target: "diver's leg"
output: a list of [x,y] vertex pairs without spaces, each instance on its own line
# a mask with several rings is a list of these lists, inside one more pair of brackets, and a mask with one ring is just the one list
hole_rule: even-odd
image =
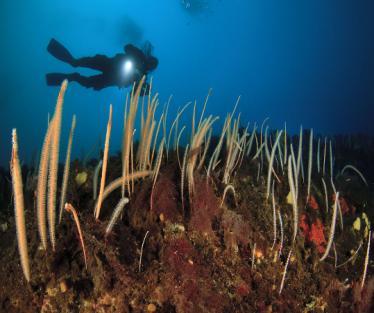
[[92,88],[95,90],[100,90],[111,85],[107,78],[103,75],[97,75],[86,77],[88,76],[83,76],[75,72],[71,78],[72,81],[76,81],[77,82],[81,85],[87,88]]
[[96,55],[93,57],[86,57],[75,59],[70,53],[64,46],[55,39],[51,39],[47,47],[48,52],[56,58],[71,65],[75,67],[85,67],[90,68],[96,70],[104,71],[110,67],[111,63],[111,59],[104,55]]
[[74,60],[72,64],[75,67],[84,67],[96,70],[105,71],[110,65],[111,59],[104,55],[96,55],[93,57],[85,57],[79,58]]
[[64,80],[67,79],[70,81],[69,76],[70,78],[71,74],[55,73],[49,73],[47,74],[46,75],[46,81],[48,86],[57,86],[61,85]]
[[50,73],[46,75],[47,85],[52,86],[59,86],[66,78],[70,82],[74,81],[87,88],[92,88],[96,90],[100,90],[106,87],[113,85],[106,76],[102,75],[96,75],[87,77],[83,76],[78,73],[65,74],[61,73]]

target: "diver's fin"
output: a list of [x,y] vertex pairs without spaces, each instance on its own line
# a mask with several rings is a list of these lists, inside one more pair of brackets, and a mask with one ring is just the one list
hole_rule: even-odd
[[49,43],[47,47],[47,51],[56,58],[64,62],[71,64],[74,62],[74,58],[70,53],[63,45],[53,38],[52,38]]
[[50,73],[46,74],[46,81],[48,86],[58,86],[62,84],[62,83],[65,79],[69,79],[69,75],[68,74],[56,73]]

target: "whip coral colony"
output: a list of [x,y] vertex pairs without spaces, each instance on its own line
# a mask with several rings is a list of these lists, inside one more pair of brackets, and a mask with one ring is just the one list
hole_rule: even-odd
[[[99,312],[143,312],[148,308],[161,312],[297,312],[301,310],[328,308],[328,312],[349,312],[355,308],[370,310],[370,297],[373,293],[370,257],[370,223],[367,218],[366,232],[350,227],[357,212],[366,211],[370,218],[369,207],[352,196],[350,186],[356,182],[366,191],[372,187],[356,166],[337,163],[332,152],[338,152],[338,141],[309,132],[309,142],[303,144],[303,128],[298,137],[291,138],[286,128],[275,132],[271,131],[265,119],[258,134],[256,124],[252,127],[241,127],[239,114],[235,113],[238,102],[225,120],[220,135],[213,135],[213,125],[218,124],[218,116],[204,116],[209,93],[196,123],[197,104],[193,105],[192,123],[178,129],[182,114],[186,114],[189,103],[178,110],[177,116],[168,130],[166,121],[170,99],[159,115],[159,95],[139,97],[144,79],[126,100],[121,154],[109,158],[109,144],[112,126],[112,105],[109,110],[103,157],[87,166],[77,160],[70,164],[70,154],[75,123],[75,115],[71,127],[63,181],[59,187],[58,170],[62,109],[67,82],[62,83],[55,111],[45,135],[40,158],[38,180],[35,190],[37,225],[33,222],[32,204],[24,200],[16,130],[12,135],[13,147],[11,161],[15,219],[20,259],[25,279],[32,287],[21,301],[33,303],[33,309],[45,311],[48,305],[56,311]],[[68,178],[72,167],[87,174],[87,178],[80,185]],[[0,307],[12,307],[6,301],[8,287],[0,287]],[[337,266],[337,258],[347,259],[345,244],[355,251],[354,256]],[[71,213],[78,232],[73,231],[71,219],[61,219],[62,208]],[[61,195],[59,222],[56,227],[56,195]],[[190,137],[185,148],[178,144],[189,129]],[[46,206],[48,214],[49,238],[54,252],[48,250]],[[360,298],[347,291],[357,285],[360,289]],[[29,230],[30,255],[28,251],[26,226]],[[341,179],[351,173],[357,180]],[[334,200],[333,210],[329,210],[329,198]],[[135,123],[141,106],[140,125]],[[96,198],[101,165],[100,191]],[[339,216],[342,228],[336,227],[336,221]],[[324,170],[329,156],[329,171]],[[336,251],[335,259],[330,251],[331,247]],[[339,306],[335,300],[335,294],[339,294]],[[24,201],[28,212],[25,220]],[[351,272],[353,266],[363,268]],[[302,288],[310,293],[299,293]]]

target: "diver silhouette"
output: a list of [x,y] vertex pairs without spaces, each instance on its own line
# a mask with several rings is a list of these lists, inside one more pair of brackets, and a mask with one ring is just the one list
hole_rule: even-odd
[[[101,71],[101,74],[90,76],[83,76],[76,72],[67,74],[61,73],[50,73],[46,74],[47,85],[52,86],[60,85],[65,78],[69,81],[74,81],[85,87],[97,90],[112,86],[117,86],[120,88],[127,87],[135,83],[135,87],[139,83],[143,76],[147,76],[148,73],[156,69],[159,61],[151,55],[152,45],[147,41],[143,51],[131,44],[124,45],[124,53],[117,54],[113,57],[108,57],[105,55],[98,54],[92,57],[74,58],[68,50],[60,43],[56,39],[51,39],[46,50],[56,58],[75,67],[83,67]],[[141,95],[147,95],[149,92],[149,85],[146,81],[142,87]]]

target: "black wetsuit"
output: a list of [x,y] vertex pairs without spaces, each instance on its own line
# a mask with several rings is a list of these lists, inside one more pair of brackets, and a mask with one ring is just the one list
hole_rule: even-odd
[[[84,76],[78,73],[62,74],[64,73],[49,73],[46,75],[47,85],[60,85],[64,79],[77,82],[84,87],[91,88],[98,90],[111,86],[126,87],[130,86],[139,82],[143,76],[145,76],[156,68],[158,64],[158,60],[154,57],[150,55],[145,55],[142,50],[130,44],[126,45],[124,48],[125,53],[117,54],[113,57],[108,57],[100,54],[90,57],[74,58],[66,48],[53,38],[48,45],[47,49],[54,57],[75,67],[84,67],[100,71],[100,74],[91,76]],[[126,61],[131,61],[133,67],[131,71],[125,72],[123,68]],[[148,85],[146,82],[143,87],[143,94],[147,94]]]

